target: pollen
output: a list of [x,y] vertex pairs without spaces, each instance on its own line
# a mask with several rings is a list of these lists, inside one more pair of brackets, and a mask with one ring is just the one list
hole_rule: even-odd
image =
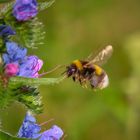
[[81,70],[83,69],[82,62],[81,64],[80,60],[77,60],[73,61],[73,65],[74,63],[78,69]]

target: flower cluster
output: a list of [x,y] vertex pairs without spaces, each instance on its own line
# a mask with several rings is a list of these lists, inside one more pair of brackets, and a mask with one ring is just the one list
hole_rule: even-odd
[[37,78],[39,74],[38,73],[38,72],[41,68],[43,64],[43,61],[41,60],[36,56],[35,55],[29,56],[25,55],[27,54],[27,49],[19,46],[17,43],[13,42],[6,42],[6,48],[7,52],[3,54],[3,59],[5,66],[5,74],[8,76],[16,76],[14,75],[25,77],[33,78]]
[[48,130],[45,130],[47,131],[41,133],[40,130],[41,132],[41,126],[36,123],[36,119],[32,116],[30,112],[27,112],[27,113],[24,120],[22,125],[19,130],[18,135],[18,137],[25,138],[33,139],[46,140],[61,140],[59,139],[63,136],[63,132],[60,127],[56,126],[57,125],[51,126],[53,127]]

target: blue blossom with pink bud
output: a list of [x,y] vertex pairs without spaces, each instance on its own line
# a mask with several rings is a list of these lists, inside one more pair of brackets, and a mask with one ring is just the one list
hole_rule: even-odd
[[19,46],[17,43],[13,42],[6,42],[6,48],[7,52],[3,54],[3,59],[5,66],[5,74],[10,77],[11,76],[20,76],[24,77],[35,78],[39,77],[38,71],[42,68],[43,64],[43,61],[36,56],[35,55],[29,56],[27,56],[27,49]]

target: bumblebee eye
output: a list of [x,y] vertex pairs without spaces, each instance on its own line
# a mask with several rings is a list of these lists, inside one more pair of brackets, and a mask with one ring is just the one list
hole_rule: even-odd
[[73,72],[75,72],[77,70],[73,68],[72,71]]

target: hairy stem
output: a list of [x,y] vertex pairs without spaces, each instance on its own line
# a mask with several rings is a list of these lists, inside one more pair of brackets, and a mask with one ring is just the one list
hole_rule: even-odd
[[49,85],[58,84],[64,80],[65,78],[63,75],[62,77],[56,78],[30,78],[18,77],[14,77],[10,78],[10,82],[14,82],[16,85],[16,83],[20,83],[28,85]]

